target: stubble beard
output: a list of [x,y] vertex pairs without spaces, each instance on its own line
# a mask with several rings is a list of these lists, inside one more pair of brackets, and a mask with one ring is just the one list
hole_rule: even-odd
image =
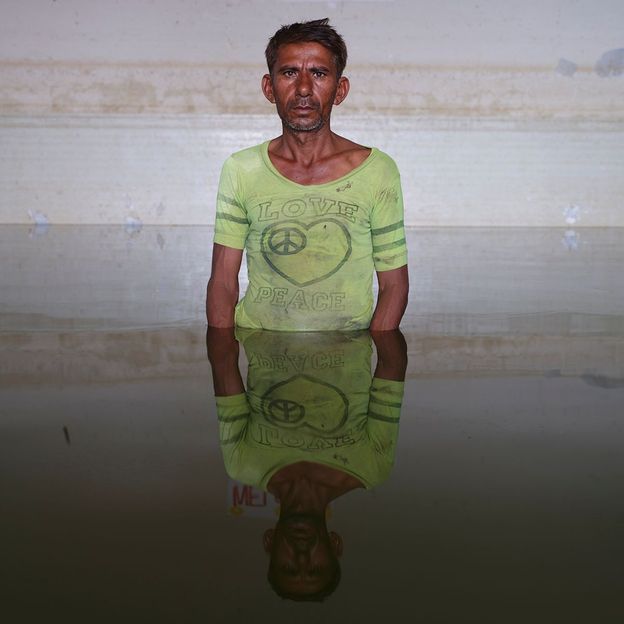
[[293,132],[314,132],[320,130],[325,124],[325,120],[319,115],[318,119],[311,125],[298,124],[291,121],[284,115],[281,118],[284,127]]
[[297,133],[306,133],[319,131],[320,129],[324,127],[329,118],[330,117],[324,118],[322,114],[320,106],[315,106],[318,113],[318,118],[310,123],[304,120],[300,122],[291,120],[288,115],[290,107],[287,107],[285,111],[280,111],[278,106],[278,114],[280,117],[283,124],[284,128]]

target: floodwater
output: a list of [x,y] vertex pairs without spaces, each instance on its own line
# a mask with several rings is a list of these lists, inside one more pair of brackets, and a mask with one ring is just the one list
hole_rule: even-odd
[[2,550],[0,612],[5,622],[232,622],[376,622],[389,617],[424,623],[623,622],[624,614],[624,231],[617,229],[423,229],[408,231],[412,298],[402,327],[408,357],[403,386],[401,349],[388,352],[394,391],[403,393],[401,409],[381,413],[368,405],[372,373],[377,367],[376,349],[366,332],[349,338],[243,335],[236,366],[246,390],[248,428],[272,426],[279,466],[320,456],[372,486],[343,493],[328,505],[327,526],[342,538],[341,582],[322,603],[300,603],[278,597],[267,581],[269,558],[263,546],[264,533],[276,525],[278,503],[253,480],[273,461],[265,451],[238,445],[254,435],[227,435],[238,421],[217,413],[202,310],[212,234],[210,228],[1,227],[0,320],[0,466]]

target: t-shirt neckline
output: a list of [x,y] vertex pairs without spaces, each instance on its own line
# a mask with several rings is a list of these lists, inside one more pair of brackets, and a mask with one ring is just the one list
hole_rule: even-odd
[[376,156],[378,152],[377,148],[371,147],[371,152],[362,163],[344,175],[331,181],[319,184],[312,184],[308,185],[300,184],[284,176],[275,166],[272,162],[268,154],[268,148],[271,140],[268,140],[260,145],[260,149],[263,161],[270,171],[280,179],[290,184],[303,189],[308,189],[321,188],[338,184],[356,174],[367,166]]

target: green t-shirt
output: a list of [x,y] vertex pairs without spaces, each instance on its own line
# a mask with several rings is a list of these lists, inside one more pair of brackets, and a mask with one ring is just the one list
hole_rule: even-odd
[[372,350],[370,335],[366,332],[336,332],[292,333],[239,329],[236,334],[243,343],[249,364],[246,393],[216,398],[221,446],[226,470],[232,479],[265,489],[272,476],[281,468],[300,461],[315,462],[339,469],[354,476],[368,489],[386,479],[393,465],[404,382],[372,378],[370,366]]
[[236,307],[235,323],[242,327],[292,331],[341,330],[360,330],[369,326],[373,311],[372,272],[399,268],[407,263],[403,217],[403,202],[399,174],[393,159],[375,148],[362,164],[340,179],[317,185],[300,185],[281,175],[269,160],[268,142],[233,154],[225,161],[222,171],[218,191],[214,242],[226,246],[246,250],[249,283],[246,293]]

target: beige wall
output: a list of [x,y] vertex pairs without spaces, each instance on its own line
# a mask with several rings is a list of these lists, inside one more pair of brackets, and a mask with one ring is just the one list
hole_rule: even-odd
[[365,143],[377,145],[394,156],[402,170],[406,200],[406,220],[409,225],[494,225],[623,226],[624,149],[624,53],[610,52],[624,47],[621,31],[624,6],[619,0],[526,2],[484,0],[479,2],[438,1],[274,2],[255,0],[232,2],[128,0],[124,2],[3,0],[0,30],[0,135],[4,148],[0,156],[0,223],[79,223],[212,224],[216,179],[222,159],[230,152],[279,133],[272,109],[259,93],[259,79],[264,70],[262,52],[268,37],[281,23],[328,15],[349,44],[352,93],[336,115],[335,128]]

